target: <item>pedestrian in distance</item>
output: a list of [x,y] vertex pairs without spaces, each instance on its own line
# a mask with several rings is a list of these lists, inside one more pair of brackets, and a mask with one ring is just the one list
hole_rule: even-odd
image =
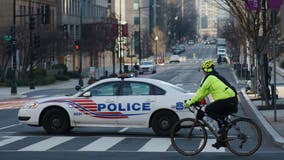
[[135,76],[136,77],[138,77],[139,70],[140,68],[138,64],[136,62],[133,67],[134,68]]

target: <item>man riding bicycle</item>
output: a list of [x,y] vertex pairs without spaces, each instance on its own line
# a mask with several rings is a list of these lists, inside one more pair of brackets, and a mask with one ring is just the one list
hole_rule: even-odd
[[[184,103],[186,108],[190,108],[193,104],[200,101],[206,97],[207,97],[210,93],[214,101],[206,106],[205,111],[206,114],[210,117],[218,122],[219,130],[220,131],[222,127],[224,120],[225,117],[232,113],[236,113],[238,109],[237,106],[238,104],[237,93],[234,87],[214,69],[215,64],[212,60],[208,60],[203,62],[201,66],[205,76],[200,86],[195,95],[192,99],[188,100]],[[211,145],[216,148],[225,147],[225,144],[219,141],[215,142],[217,143]],[[203,118],[203,115],[200,117],[199,118]]]

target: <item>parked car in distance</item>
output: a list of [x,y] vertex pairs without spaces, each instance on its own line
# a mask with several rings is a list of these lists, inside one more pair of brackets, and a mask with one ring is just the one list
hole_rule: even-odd
[[142,74],[146,73],[144,72],[156,73],[156,65],[154,60],[148,60],[141,62],[140,69],[139,73]]
[[189,40],[188,43],[190,45],[194,45],[194,41],[193,40]]
[[170,58],[169,62],[170,64],[173,63],[180,63],[180,56],[176,55],[171,55]]

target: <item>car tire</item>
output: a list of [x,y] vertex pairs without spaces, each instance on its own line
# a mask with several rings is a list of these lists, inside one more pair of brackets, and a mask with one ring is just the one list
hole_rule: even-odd
[[63,134],[69,131],[70,129],[70,124],[68,114],[64,111],[60,110],[62,109],[53,108],[45,112],[45,113],[43,116],[42,123],[43,127],[48,134]]
[[168,136],[170,135],[171,127],[178,121],[178,117],[173,113],[169,111],[163,110],[161,111],[159,111],[153,115],[151,122],[151,126],[156,135],[161,136]]

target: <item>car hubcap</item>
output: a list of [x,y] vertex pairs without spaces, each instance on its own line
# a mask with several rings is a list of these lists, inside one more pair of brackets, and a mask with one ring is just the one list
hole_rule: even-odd
[[62,123],[61,119],[57,117],[57,118],[52,119],[52,126],[55,128],[60,128],[62,124]]
[[168,120],[167,119],[163,119],[160,121],[160,125],[161,129],[165,129],[164,130],[169,128],[169,124],[170,124]]

